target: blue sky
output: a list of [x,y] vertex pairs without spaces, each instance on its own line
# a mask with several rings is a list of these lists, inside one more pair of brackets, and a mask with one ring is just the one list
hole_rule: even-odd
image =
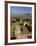
[[32,7],[21,7],[15,6],[11,6],[10,9],[11,15],[23,14],[32,13]]

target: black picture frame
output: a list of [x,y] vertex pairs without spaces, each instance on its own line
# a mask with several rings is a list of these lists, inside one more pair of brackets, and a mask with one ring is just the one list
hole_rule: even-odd
[[[36,3],[28,2],[19,2],[15,1],[17,2],[11,1],[5,1],[5,45],[9,45],[18,44],[27,44],[31,43],[36,43]],[[31,42],[24,42],[12,43],[8,43],[8,3],[20,4],[25,4],[34,5],[34,11],[35,9],[34,14],[35,15],[34,22],[34,31],[35,29],[34,36],[34,42],[33,41]]]

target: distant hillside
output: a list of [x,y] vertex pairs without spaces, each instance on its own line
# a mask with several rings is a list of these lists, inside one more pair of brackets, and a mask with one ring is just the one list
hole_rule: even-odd
[[31,19],[32,18],[32,14],[28,14],[30,13],[26,14],[23,14],[11,15],[11,17],[20,18],[30,18]]

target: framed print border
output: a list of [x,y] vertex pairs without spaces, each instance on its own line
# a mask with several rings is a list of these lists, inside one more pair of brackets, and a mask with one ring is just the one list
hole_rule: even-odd
[[[36,3],[26,2],[17,2],[9,1],[5,1],[5,45],[9,45],[18,44],[27,44],[31,43],[36,43]],[[34,34],[34,42],[33,41],[31,42],[32,41],[28,42],[24,42],[12,43],[8,43],[8,3],[20,4],[25,4],[34,5],[34,11],[35,9],[34,14],[34,31],[35,29]]]

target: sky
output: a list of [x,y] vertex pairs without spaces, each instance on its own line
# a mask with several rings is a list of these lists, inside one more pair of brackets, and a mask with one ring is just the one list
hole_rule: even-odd
[[11,6],[10,9],[11,15],[23,14],[32,13],[32,7],[23,7],[15,6]]

